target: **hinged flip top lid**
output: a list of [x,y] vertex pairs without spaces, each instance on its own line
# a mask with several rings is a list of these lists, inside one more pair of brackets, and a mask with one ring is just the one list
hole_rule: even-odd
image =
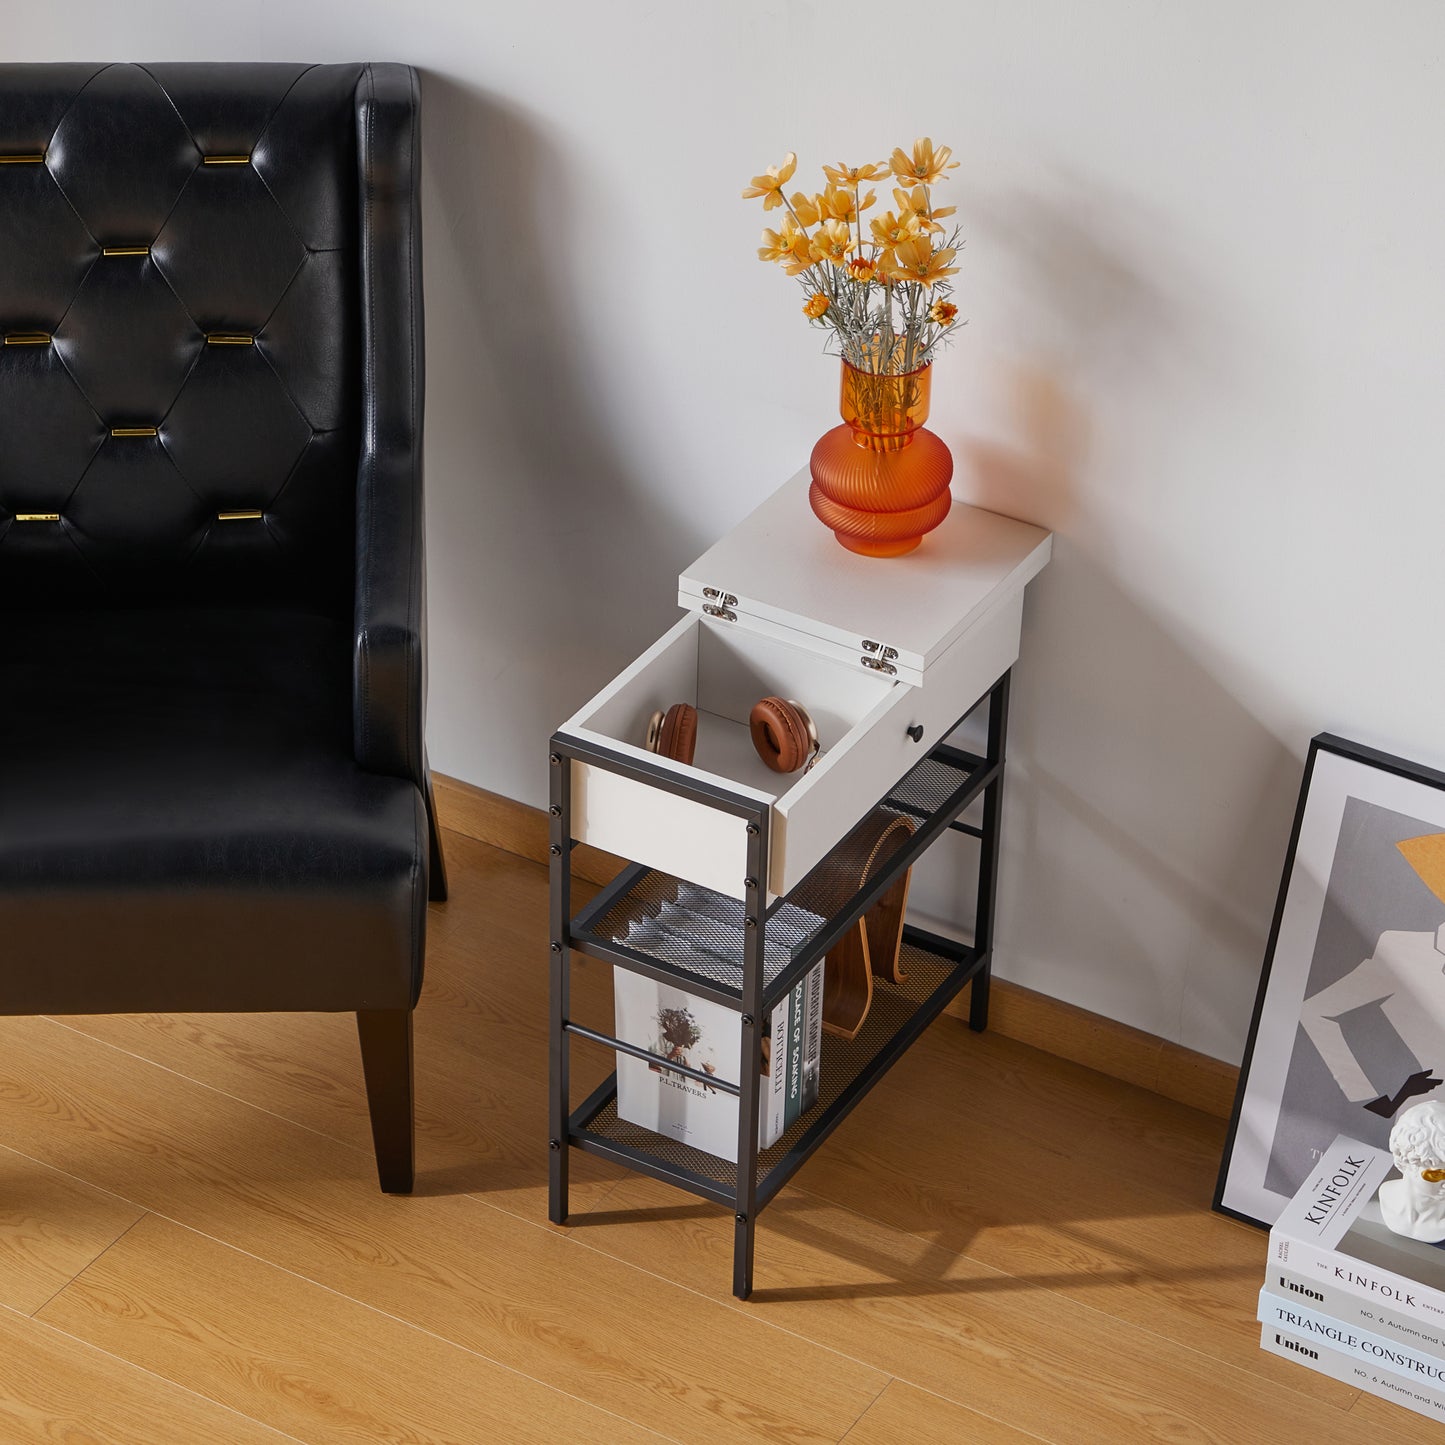
[[868,558],[846,551],[813,515],[808,504],[809,474],[805,468],[679,576],[679,605],[827,653],[914,684],[924,683],[928,668],[972,625],[995,607],[1017,595],[1050,559],[1052,535],[1039,527],[955,501],[948,517],[913,553],[894,559]]

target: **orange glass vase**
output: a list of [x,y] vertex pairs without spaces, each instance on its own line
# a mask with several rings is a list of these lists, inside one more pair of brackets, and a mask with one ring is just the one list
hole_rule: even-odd
[[889,557],[909,553],[948,515],[953,461],[946,443],[922,426],[930,410],[931,364],[904,375],[873,374],[843,362],[840,400],[842,424],[825,433],[812,450],[810,501],[813,511],[846,549],[868,556]]

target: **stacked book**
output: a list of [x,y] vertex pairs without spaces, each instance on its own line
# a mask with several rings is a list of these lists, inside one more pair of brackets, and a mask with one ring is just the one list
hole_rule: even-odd
[[1270,1232],[1267,1279],[1258,1301],[1262,1348],[1361,1389],[1445,1422],[1445,1248],[1394,1234],[1383,1222],[1375,1195],[1394,1167],[1390,1153],[1340,1135],[1322,1157]]
[[[617,1037],[656,1056],[653,1062],[618,1054],[618,1117],[736,1163],[739,1139],[738,1098],[666,1066],[670,1061],[700,1074],[735,1082],[741,1051],[741,1012],[669,984],[618,967],[613,970]],[[758,1147],[769,1148],[818,1100],[820,1088],[824,965],[821,959],[774,1007],[765,1024],[758,1125]],[[742,991],[744,928],[742,904],[688,883],[678,883],[676,900],[664,903],[658,913],[634,920],[622,941],[639,952],[666,959],[701,978]],[[824,922],[820,917],[790,904],[781,904],[767,919],[764,982],[770,984]]]

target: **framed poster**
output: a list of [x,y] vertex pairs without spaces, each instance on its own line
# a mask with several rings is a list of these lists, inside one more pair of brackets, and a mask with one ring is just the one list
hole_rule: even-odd
[[1214,1202],[1217,1211],[1268,1228],[1324,1150],[1341,1133],[1384,1148],[1399,1111],[1426,1098],[1445,1100],[1445,774],[1324,733],[1311,742]]

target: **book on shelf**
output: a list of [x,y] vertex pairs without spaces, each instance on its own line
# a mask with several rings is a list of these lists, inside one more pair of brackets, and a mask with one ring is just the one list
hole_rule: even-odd
[[[1389,1152],[1340,1135],[1324,1153],[1269,1232],[1267,1280],[1282,1272],[1299,1288],[1280,1291],[1339,1318],[1345,1318],[1340,1296],[1360,1301],[1373,1317],[1356,1321],[1372,1331],[1435,1352],[1445,1338],[1445,1249],[1393,1233],[1384,1223],[1375,1195],[1394,1167]],[[1316,1290],[1322,1298],[1310,1301],[1304,1290]]]
[[[699,1073],[735,1082],[741,1051],[742,1026],[740,1009],[689,993],[683,984],[667,984],[618,966],[614,968],[616,1037],[656,1055],[655,1063],[620,1053],[617,1060],[617,1108],[620,1119],[736,1163],[739,1143],[738,1098],[666,1066],[670,1061]],[[823,964],[822,959],[775,1004],[766,1021],[759,1097],[758,1148],[769,1148],[819,1099],[821,1075]],[[675,902],[666,903],[656,916],[635,920],[623,941],[639,951],[669,958],[686,970],[741,990],[743,941],[741,910],[733,918],[733,901],[684,883]],[[791,950],[822,922],[813,915],[784,905],[769,918],[764,981],[771,982],[791,959]]]
[[[620,1053],[617,1060],[618,1116],[624,1120],[735,1163],[738,1155],[738,1097],[667,1068],[668,1061],[731,1081],[736,1074],[741,1050],[741,1016],[738,1010],[689,993],[682,989],[618,968],[613,971],[617,1037],[657,1055],[655,1063]],[[774,1006],[767,1021],[759,1099],[758,1148],[769,1148],[817,1101],[820,1081],[821,1001],[823,966],[821,961]]]
[[1318,1338],[1307,1338],[1271,1324],[1263,1324],[1261,1335],[1261,1349],[1384,1399],[1392,1401],[1434,1419],[1445,1421],[1445,1391],[1400,1374],[1383,1370],[1358,1357],[1331,1347]]

